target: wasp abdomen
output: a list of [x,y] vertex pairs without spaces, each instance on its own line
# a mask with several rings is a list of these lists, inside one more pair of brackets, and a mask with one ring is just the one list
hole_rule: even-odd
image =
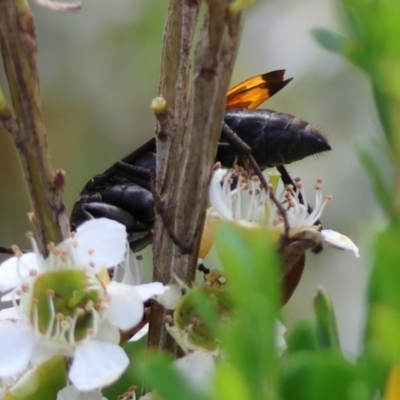
[[[330,150],[331,148],[326,138],[316,129],[307,122],[290,115],[270,110],[265,110],[231,109],[226,112],[224,120],[238,135],[243,140],[252,148],[252,153],[256,160],[262,168],[277,166],[286,164],[303,159],[307,156]],[[231,164],[235,161],[236,153],[222,135],[220,142],[221,144],[218,149],[217,160],[224,164]]]
[[128,212],[134,219],[139,221],[143,224],[151,228],[154,224],[154,201],[153,194],[148,190],[136,184],[126,183],[126,184],[111,186],[102,193],[102,199],[104,203],[111,204]]

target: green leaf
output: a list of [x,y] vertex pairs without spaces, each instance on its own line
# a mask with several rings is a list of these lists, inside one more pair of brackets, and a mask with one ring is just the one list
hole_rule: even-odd
[[366,397],[354,397],[354,385],[358,386],[357,392],[362,394],[369,393],[368,385],[361,379],[356,368],[346,361],[338,353],[318,353],[300,352],[289,357],[285,366],[282,370],[282,396],[283,400],[353,400],[366,400]]
[[317,319],[317,324],[316,329],[318,342],[320,347],[325,349],[340,350],[340,346],[337,328],[335,315],[332,302],[330,297],[322,287],[319,287],[316,295],[314,299],[314,306]]
[[217,371],[215,378],[215,388],[218,396],[218,400],[251,400],[249,389],[246,385],[246,381],[242,374],[236,369],[232,365],[226,364],[220,364]]
[[386,357],[388,360],[395,359],[400,363],[400,343],[399,339],[400,329],[400,312],[392,307],[383,305],[375,305],[371,308],[369,316],[370,320],[369,321],[370,341],[369,345],[374,347],[376,351],[379,351],[381,355]]
[[297,324],[292,330],[289,334],[287,340],[288,346],[287,353],[289,354],[298,352],[303,351],[309,351],[313,352],[317,351],[317,341],[315,333],[315,327],[310,321],[306,320],[300,320]]
[[320,45],[326,49],[333,52],[344,55],[346,52],[349,45],[348,40],[343,36],[339,34],[325,28],[315,28],[311,30],[311,34]]
[[217,238],[217,249],[226,273],[228,284],[231,289],[235,304],[235,313],[231,328],[224,331],[222,339],[228,359],[241,375],[245,377],[247,386],[251,391],[251,400],[273,398],[276,389],[276,366],[275,327],[279,303],[280,282],[278,272],[278,263],[277,246],[269,230],[244,229],[230,224],[221,224]]
[[384,393],[387,380],[388,372],[392,363],[392,359],[388,360],[384,358],[382,352],[376,349],[372,349],[371,347],[366,347],[363,353],[357,360],[357,367],[360,373],[369,383],[371,390],[377,392]]
[[400,48],[397,41],[400,36],[400,2],[396,0],[378,1],[348,0],[342,0],[345,22],[347,33],[351,40],[351,44],[346,52],[347,58],[366,72],[371,82],[380,118],[385,130],[385,133],[397,160],[400,160],[400,117],[398,111],[400,107]]
[[368,345],[390,358],[394,357],[400,362],[400,347],[398,338],[400,337],[400,298],[399,293],[400,271],[400,253],[399,248],[400,226],[393,222],[377,239],[375,249],[375,260],[371,276],[369,290],[370,310],[367,323],[367,339]]
[[393,208],[392,200],[394,195],[392,187],[388,183],[387,185],[388,178],[381,175],[380,162],[379,162],[376,155],[371,151],[359,149],[358,154],[361,161],[368,174],[374,189],[373,191],[376,197],[389,218],[394,218],[395,214]]
[[375,259],[372,273],[370,281],[369,294],[369,298],[372,303],[382,303],[393,307],[400,312],[400,298],[399,294],[400,270],[400,253],[399,248],[400,226],[393,222],[385,231],[381,233],[377,239],[375,247]]
[[147,381],[147,386],[151,391],[155,391],[162,400],[208,400],[208,397],[190,387],[186,381],[171,365],[171,358],[162,353],[151,353],[146,355],[146,358],[141,357],[141,360],[137,362],[136,367],[137,371]]

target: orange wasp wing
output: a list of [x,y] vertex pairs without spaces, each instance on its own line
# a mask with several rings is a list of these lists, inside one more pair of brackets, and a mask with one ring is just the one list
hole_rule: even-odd
[[261,104],[288,84],[292,79],[292,78],[284,80],[284,76],[285,70],[278,70],[263,74],[254,76],[242,82],[230,89],[227,93],[227,98],[226,109],[238,108],[255,109]]

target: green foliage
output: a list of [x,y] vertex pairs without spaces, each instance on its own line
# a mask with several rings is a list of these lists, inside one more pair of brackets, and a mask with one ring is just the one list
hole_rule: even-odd
[[226,224],[221,227],[217,240],[217,247],[219,255],[227,274],[237,306],[235,318],[232,329],[224,335],[222,341],[230,361],[242,375],[248,386],[252,399],[259,399],[274,398],[274,392],[276,384],[275,323],[279,303],[278,268],[278,261],[274,242],[269,231],[262,232],[243,229]]
[[171,362],[171,359],[165,355],[152,353],[147,356],[145,362],[138,364],[138,370],[146,379],[149,386],[153,388],[162,399],[187,400],[187,399],[198,400],[206,400],[208,398],[192,389],[180,374],[170,366]]
[[376,244],[375,262],[372,274],[369,292],[370,304],[370,310],[368,328],[368,338],[373,346],[377,346],[380,351],[387,357],[394,357],[400,361],[400,348],[399,344],[400,324],[400,300],[398,283],[400,282],[400,253],[398,245],[399,231],[399,226],[396,224],[391,224],[378,238]]
[[276,244],[268,231],[248,230],[224,223],[220,228],[217,240],[217,248],[227,275],[227,287],[231,294],[234,306],[232,321],[228,326],[220,323],[215,309],[202,291],[193,291],[191,304],[197,308],[198,313],[223,344],[223,357],[218,364],[213,381],[213,389],[208,394],[197,392],[184,381],[171,366],[171,360],[158,356],[152,356],[140,364],[140,370],[150,386],[159,394],[160,398],[168,400],[183,398],[228,400],[233,398],[240,400],[266,399],[299,400],[335,399],[363,400],[372,399],[375,392],[383,387],[388,366],[379,357],[365,356],[354,362],[347,361],[340,352],[335,317],[332,303],[328,294],[320,287],[315,300],[316,319],[314,323],[302,320],[288,336],[288,349],[282,357],[278,357],[275,345],[275,327],[279,304],[279,261],[277,257]]
[[[391,362],[399,363],[400,351],[399,341],[400,331],[400,250],[398,243],[400,232],[399,218],[400,214],[399,196],[400,190],[399,176],[400,150],[400,36],[400,3],[396,0],[379,1],[341,0],[342,12],[347,29],[347,38],[323,29],[314,30],[314,36],[326,48],[341,54],[366,73],[371,82],[379,115],[384,129],[386,143],[375,145],[369,151],[363,150],[359,152],[360,158],[370,177],[376,196],[391,222],[390,226],[377,237],[375,248],[375,258],[369,286],[368,301],[369,299],[364,352],[359,362],[367,379],[383,392]],[[383,173],[382,162],[376,149],[382,149],[386,145],[389,151],[383,163],[390,164],[389,170],[394,171],[389,177]],[[398,393],[398,388],[389,387],[387,400],[394,400],[393,393]]]
[[347,38],[322,28],[315,29],[313,33],[318,42],[327,49],[343,55],[351,62],[363,70],[371,81],[378,112],[388,141],[398,162],[400,158],[400,128],[399,121],[400,93],[400,48],[399,44],[400,32],[400,26],[398,22],[400,17],[400,4],[397,0],[379,1],[349,0],[341,0],[342,12],[347,29]]
[[291,357],[282,369],[281,379],[282,389],[282,398],[285,400],[318,400],[322,399],[327,400],[366,399],[369,397],[354,396],[353,394],[355,384],[366,389],[361,392],[365,393],[368,392],[368,386],[366,382],[359,378],[357,368],[342,358],[340,355],[331,353],[319,353],[299,352]]
[[368,174],[376,197],[389,219],[393,219],[397,218],[393,202],[394,192],[391,183],[387,183],[388,179],[384,175],[384,173],[381,167],[382,161],[383,160],[376,155],[376,147],[375,150],[365,151],[367,150],[360,149],[358,153],[359,154],[359,158]]
[[318,291],[314,301],[316,317],[317,317],[317,338],[320,348],[333,349],[339,350],[340,346],[337,329],[335,315],[332,302],[329,296],[323,288],[318,288]]
[[292,330],[289,334],[287,340],[288,348],[286,354],[287,355],[294,353],[303,351],[310,352],[316,352],[318,348],[317,341],[316,333],[314,324],[308,320],[300,320],[297,324]]

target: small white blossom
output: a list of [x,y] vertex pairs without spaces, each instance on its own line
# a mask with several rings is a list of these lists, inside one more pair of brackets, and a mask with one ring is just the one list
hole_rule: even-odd
[[[141,322],[144,311],[143,302],[165,292],[164,286],[159,283],[135,286],[110,280],[106,269],[116,266],[126,261],[126,231],[124,226],[108,219],[97,219],[84,223],[72,237],[55,246],[49,246],[49,257],[45,260],[39,252],[35,241],[31,239],[35,252],[31,254],[19,254],[0,265],[0,290],[7,290],[15,288],[13,292],[14,307],[0,312],[0,378],[6,378],[20,374],[32,366],[39,364],[55,355],[73,357],[69,375],[70,380],[79,391],[89,391],[99,389],[112,383],[119,378],[128,365],[129,359],[119,344],[120,332],[134,327]],[[16,298],[20,299],[17,305]]]
[[[264,225],[283,233],[284,227],[283,218],[275,204],[271,203],[267,192],[260,188],[258,178],[243,179],[239,176],[235,189],[231,189],[232,173],[220,168],[214,171],[209,190],[209,198],[212,208],[212,215],[217,215],[222,219],[235,222],[245,227],[254,228]],[[321,187],[321,182],[319,179],[315,188],[315,203],[313,212],[308,213],[308,202],[300,180],[296,184],[297,192],[291,188],[285,189],[278,199],[285,208],[287,220],[290,228],[289,233],[289,238],[296,238],[299,234],[319,243],[323,242],[338,249],[354,251],[355,257],[359,257],[359,251],[356,245],[347,237],[337,232],[330,230],[324,230],[318,231],[314,225],[319,220],[326,205],[332,198],[331,196],[323,197]],[[301,195],[304,205],[299,201]]]

